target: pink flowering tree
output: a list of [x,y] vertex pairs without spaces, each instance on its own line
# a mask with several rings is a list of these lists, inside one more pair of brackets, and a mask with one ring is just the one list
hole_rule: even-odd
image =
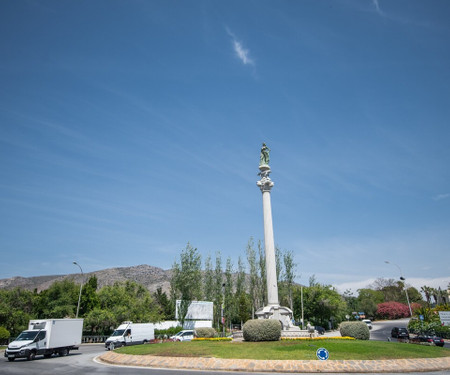
[[404,318],[409,316],[409,309],[407,305],[397,302],[385,302],[377,305],[377,310],[376,314],[378,318],[385,319],[395,319]]

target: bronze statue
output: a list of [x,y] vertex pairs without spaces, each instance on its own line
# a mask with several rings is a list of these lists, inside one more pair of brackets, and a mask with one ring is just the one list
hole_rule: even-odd
[[265,165],[269,165],[270,156],[269,155],[270,149],[265,145],[267,144],[263,143],[261,149],[260,158],[260,162],[259,164],[260,166]]

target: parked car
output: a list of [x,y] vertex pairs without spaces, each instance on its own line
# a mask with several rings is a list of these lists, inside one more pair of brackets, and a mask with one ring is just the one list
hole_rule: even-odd
[[183,330],[179,332],[175,335],[170,337],[175,341],[189,341],[193,339],[194,337],[194,331],[192,330]]
[[396,338],[404,338],[408,339],[410,338],[409,333],[407,329],[402,327],[394,327],[391,331],[391,337]]
[[367,324],[367,325],[370,331],[372,328],[372,324],[371,320],[367,319],[363,319],[362,321]]
[[417,336],[416,336],[412,341],[427,343],[431,345],[435,344],[434,345],[442,347],[444,346],[444,340],[440,337],[438,337],[434,335],[421,334]]
[[317,332],[321,335],[323,335],[325,333],[325,329],[322,327],[320,326],[316,326],[314,327]]

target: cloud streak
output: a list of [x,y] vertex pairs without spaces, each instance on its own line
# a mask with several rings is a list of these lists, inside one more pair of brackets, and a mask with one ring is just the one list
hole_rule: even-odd
[[447,193],[443,194],[439,194],[434,197],[433,196],[433,200],[438,201],[450,198],[450,193]]
[[244,65],[250,65],[254,66],[255,65],[254,61],[250,57],[250,53],[248,49],[244,48],[243,44],[239,41],[233,33],[227,28],[226,29],[226,30],[228,34],[232,39],[232,45],[237,57],[239,58]]

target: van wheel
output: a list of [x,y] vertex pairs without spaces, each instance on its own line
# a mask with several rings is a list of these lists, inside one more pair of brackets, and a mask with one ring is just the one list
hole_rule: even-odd
[[69,350],[67,348],[62,349],[59,353],[58,353],[60,357],[67,356],[69,352]]
[[34,360],[36,355],[37,354],[33,351],[30,351],[27,357],[27,360],[30,361]]

